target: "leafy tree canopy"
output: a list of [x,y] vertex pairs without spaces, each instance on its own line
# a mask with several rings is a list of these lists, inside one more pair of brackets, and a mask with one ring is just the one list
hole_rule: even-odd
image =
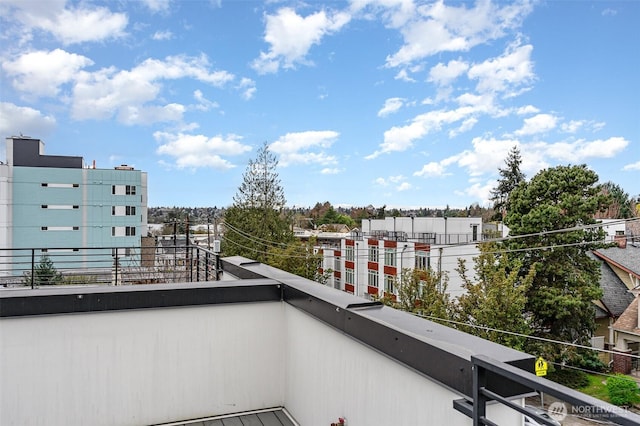
[[[568,342],[587,344],[595,326],[592,301],[600,298],[602,293],[599,284],[599,265],[586,254],[590,251],[599,247],[605,232],[596,227],[590,228],[584,227],[595,223],[594,215],[607,206],[608,197],[600,192],[596,173],[582,166],[560,166],[543,170],[526,183],[521,183],[511,192],[505,221],[512,237],[525,236],[508,240],[505,244],[512,260],[521,262],[520,275],[527,275],[531,268],[535,268],[536,274],[527,292],[526,312],[530,317],[532,329],[535,335]],[[552,348],[547,348],[548,356],[556,361],[571,357]],[[555,232],[568,228],[573,228],[569,231]]]

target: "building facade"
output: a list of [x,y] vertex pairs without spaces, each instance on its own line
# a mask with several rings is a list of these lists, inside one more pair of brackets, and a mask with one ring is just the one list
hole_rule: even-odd
[[436,218],[391,217],[383,219],[367,219],[362,221],[361,231],[354,232],[340,241],[340,248],[323,246],[323,264],[321,272],[325,274],[327,285],[363,297],[395,297],[398,293],[397,284],[403,269],[430,269],[443,275],[443,284],[447,283],[446,291],[453,297],[460,295],[463,291],[461,278],[457,274],[458,259],[464,259],[471,269],[472,258],[480,254],[476,244],[481,241],[482,218]]
[[[98,169],[84,166],[83,157],[44,155],[44,142],[38,139],[13,137],[6,140],[6,162],[0,165],[0,247],[5,248],[4,257],[11,256],[12,271],[5,267],[4,274],[13,274],[26,263],[26,256],[32,256],[31,251],[39,258],[45,254],[55,262],[57,267],[70,268],[83,268],[89,261],[92,267],[109,266],[113,263],[114,251],[121,262],[131,262],[132,252],[141,246],[141,237],[147,234],[147,174],[128,166],[120,166],[113,169]],[[68,252],[74,252],[73,262],[63,260],[70,257]]]

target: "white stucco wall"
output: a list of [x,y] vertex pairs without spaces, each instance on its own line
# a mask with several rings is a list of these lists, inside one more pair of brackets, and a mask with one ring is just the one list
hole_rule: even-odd
[[284,345],[282,303],[276,302],[97,313],[0,319],[0,425],[146,425],[283,405]]
[[[462,397],[286,303],[274,302],[59,315],[0,319],[0,425],[147,425],[219,415],[282,405],[304,426],[326,426],[345,416],[350,426],[427,425],[470,426],[472,420],[453,409],[453,400]],[[504,406],[488,406],[489,418],[502,425],[519,425],[522,418]]]
[[[286,325],[286,376],[285,397],[287,410],[304,426],[325,426],[338,421],[339,416],[347,418],[349,426],[427,425],[468,426],[472,424],[471,419],[453,409],[453,400],[462,396],[430,380],[330,327],[289,305],[285,305]],[[521,425],[522,417],[504,406],[491,405],[487,407],[489,418],[501,425]]]

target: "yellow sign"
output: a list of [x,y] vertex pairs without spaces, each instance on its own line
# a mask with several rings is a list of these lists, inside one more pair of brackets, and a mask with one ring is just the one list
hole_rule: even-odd
[[539,376],[545,376],[547,373],[548,365],[546,361],[541,357],[540,357],[536,360],[535,367],[536,375]]

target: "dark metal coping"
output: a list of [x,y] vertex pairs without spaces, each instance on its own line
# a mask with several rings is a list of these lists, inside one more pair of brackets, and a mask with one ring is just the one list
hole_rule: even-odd
[[[471,356],[482,354],[530,372],[534,372],[534,357],[529,355],[385,306],[378,302],[369,301],[242,257],[222,258],[225,277],[232,274],[237,280],[183,284],[161,284],[117,287],[72,288],[45,290],[0,290],[0,318],[31,315],[199,305],[269,301],[284,301],[353,338],[451,389],[468,396],[472,396],[472,373]],[[488,388],[506,396],[516,396],[529,393],[530,389],[489,374]]]

